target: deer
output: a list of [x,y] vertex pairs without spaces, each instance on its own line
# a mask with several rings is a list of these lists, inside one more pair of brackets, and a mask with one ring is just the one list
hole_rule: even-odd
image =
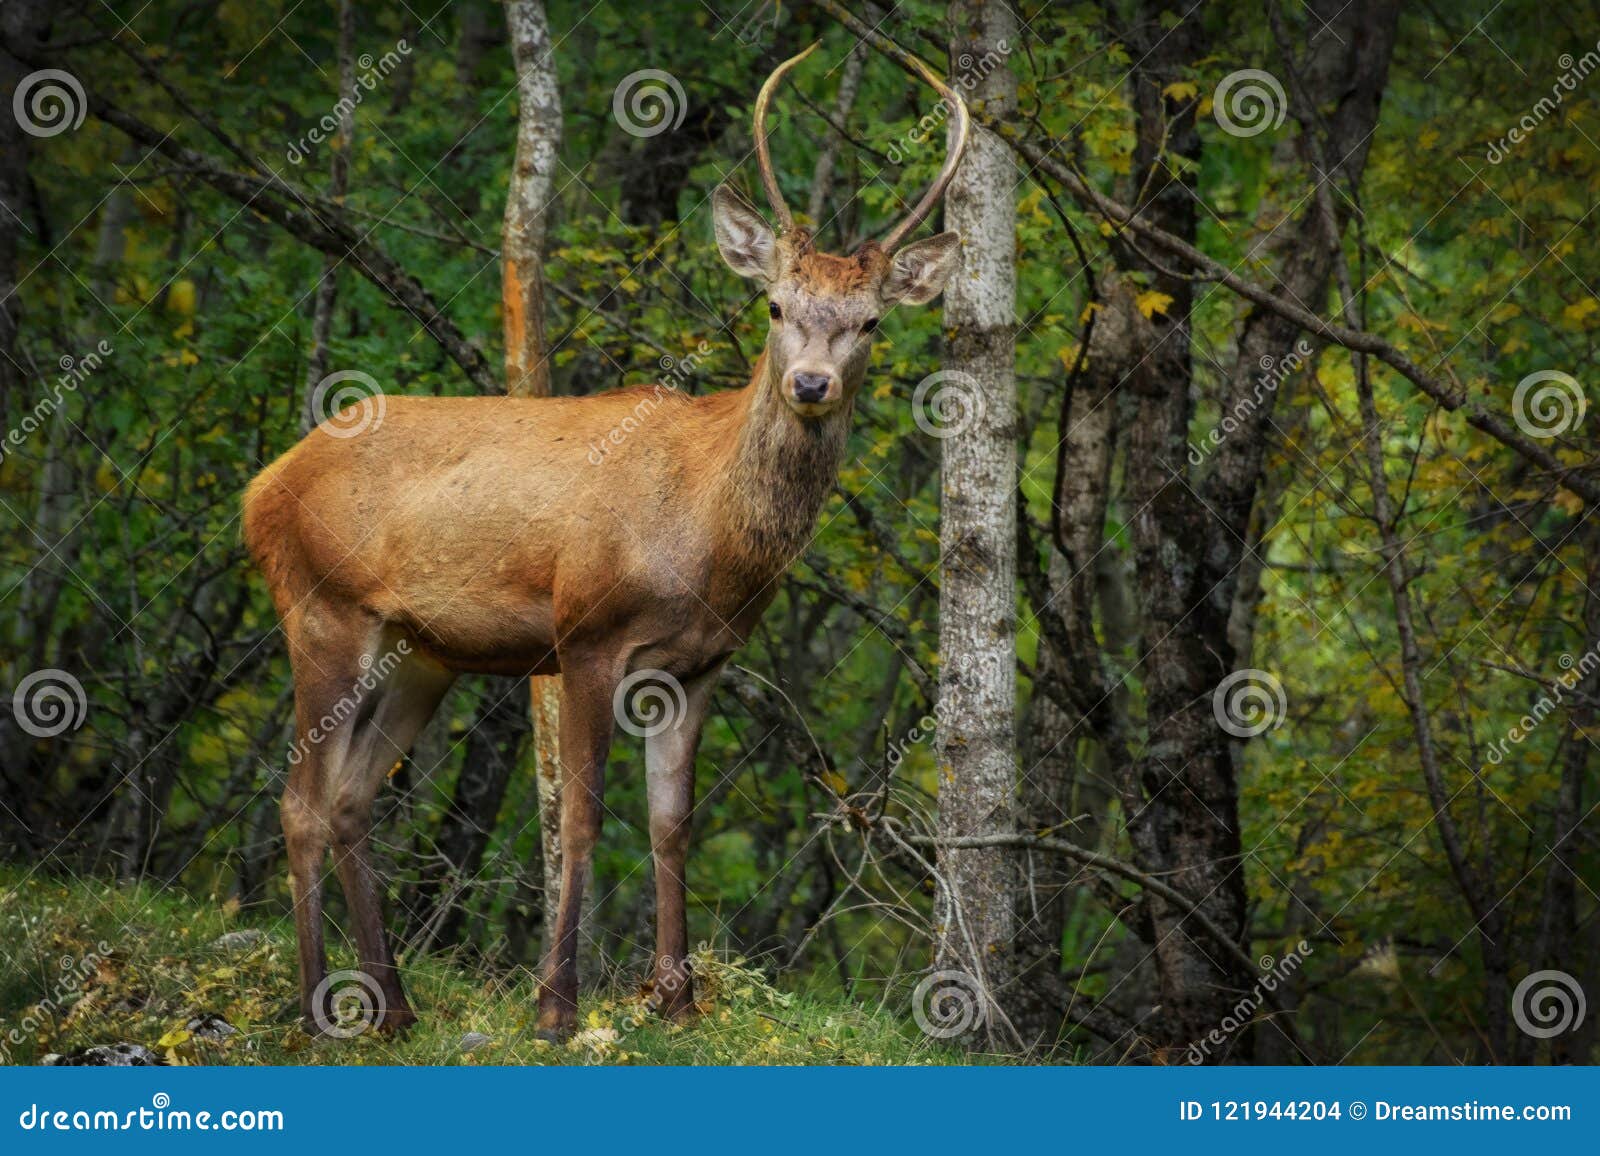
[[[297,736],[280,806],[298,951],[301,1024],[312,1034],[334,1034],[351,993],[330,985],[324,941],[323,870],[331,849],[356,947],[362,1024],[393,1033],[415,1024],[383,923],[382,886],[369,851],[374,800],[459,675],[558,675],[561,869],[557,915],[546,936],[538,996],[538,1034],[562,1040],[577,1027],[580,912],[602,826],[604,773],[627,691],[643,674],[670,688],[666,716],[643,730],[648,823],[656,893],[655,1012],[678,1021],[694,1015],[685,890],[697,744],[722,667],[745,641],[811,537],[844,457],[854,402],[867,373],[874,331],[885,311],[934,300],[959,264],[960,236],[949,231],[905,244],[940,201],[965,152],[970,118],[963,99],[924,63],[917,68],[949,108],[948,154],[932,185],[882,241],[866,240],[848,257],[821,252],[785,204],[770,156],[766,122],[773,94],[786,74],[819,46],[815,43],[771,72],[753,105],[753,133],[759,176],[778,228],[724,182],[712,193],[714,238],[724,263],[765,292],[771,323],[746,387],[695,395],[648,385],[583,396],[379,397],[380,414],[352,436],[348,410],[330,417],[252,479],[243,499],[243,540],[268,585],[288,649]],[[649,413],[629,424],[649,394]]]

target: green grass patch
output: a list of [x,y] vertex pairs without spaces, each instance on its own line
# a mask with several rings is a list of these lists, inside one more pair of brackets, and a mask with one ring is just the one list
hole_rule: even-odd
[[[405,1064],[655,1065],[940,1064],[969,1062],[965,1054],[929,1040],[910,1022],[846,1001],[778,990],[758,971],[736,958],[705,949],[696,956],[698,1017],[682,1025],[660,1021],[633,992],[597,993],[584,998],[577,1037],[563,1045],[535,1038],[537,980],[526,968],[491,975],[447,954],[402,961],[403,980],[422,1022],[400,1038],[368,1031],[348,1039],[313,1039],[299,1029],[294,937],[289,923],[242,916],[228,904],[199,902],[177,891],[91,880],[67,881],[0,872],[0,1060],[14,1064],[38,1063],[45,1055],[124,1041],[145,1045],[174,1064],[274,1065]],[[192,1019],[219,1015],[238,1031],[219,1040],[188,1032]],[[335,948],[329,968],[354,968],[355,959]],[[473,1033],[486,1038],[468,1051],[462,1041]]]

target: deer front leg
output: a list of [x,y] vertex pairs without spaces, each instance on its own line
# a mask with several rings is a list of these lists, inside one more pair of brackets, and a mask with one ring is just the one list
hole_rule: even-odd
[[684,709],[646,737],[647,790],[656,895],[656,945],[652,990],[655,1007],[664,1016],[677,1019],[693,1009],[693,987],[687,959],[686,868],[695,791],[694,776],[695,756],[707,710],[723,664],[719,663],[713,669],[684,683]]
[[584,655],[563,655],[560,713],[560,756],[562,768],[561,822],[562,872],[556,926],[550,930],[539,1002],[539,1033],[543,1038],[562,1039],[576,1028],[578,985],[577,952],[583,894],[592,879],[592,855],[602,827],[604,769],[613,735],[613,692],[618,680],[610,675],[612,664]]

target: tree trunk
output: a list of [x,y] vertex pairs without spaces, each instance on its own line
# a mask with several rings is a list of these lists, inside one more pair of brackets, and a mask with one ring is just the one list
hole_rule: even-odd
[[[27,406],[22,396],[26,375],[19,340],[20,304],[16,281],[22,237],[28,230],[25,221],[30,138],[11,111],[12,96],[30,68],[0,48],[0,95],[6,102],[0,116],[0,428],[14,428],[13,414]],[[0,797],[9,802],[0,808],[0,854],[19,858],[37,843],[23,800],[30,798],[32,783],[27,767],[34,740],[16,725],[12,710],[0,712]],[[0,27],[7,40],[33,40],[43,35],[47,6],[34,0],[24,0],[0,6]],[[21,618],[7,627],[8,641],[19,644],[27,640],[28,629]],[[14,682],[29,674],[20,644],[14,652],[17,662],[10,669]],[[48,622],[40,619],[33,624],[41,640],[47,632]],[[9,705],[12,684],[0,683]]]
[[[560,95],[547,18],[542,0],[513,0],[505,7],[518,80],[519,114],[516,151],[503,226],[503,314],[507,392],[515,396],[550,396],[551,379],[545,328],[545,290],[543,267],[546,232],[562,134]],[[534,762],[538,793],[545,890],[545,928],[554,928],[561,873],[560,807],[562,774],[559,758],[559,677],[535,677],[530,680]]]
[[[33,69],[0,48],[0,94],[6,99],[5,112],[0,117],[0,417],[10,429],[12,412],[23,378],[16,352],[20,304],[15,290],[19,243],[25,232],[26,194],[28,182],[29,137],[17,116],[11,114],[12,98],[21,82]],[[0,10],[0,27],[7,41],[34,41],[41,37],[47,23],[48,6],[35,0],[9,0]]]
[[[1014,361],[1015,315],[1015,169],[1008,147],[986,130],[976,128],[966,157],[945,198],[947,225],[963,235],[964,263],[945,291],[945,323],[949,334],[941,388],[961,401],[960,416],[946,427],[942,462],[939,729],[939,830],[942,837],[1007,834],[1015,831],[1016,407]],[[947,850],[938,855],[940,883],[935,903],[937,969],[966,973],[982,1001],[983,1014],[973,1033],[996,1041],[1001,1017],[995,996],[1009,979],[1015,888],[1014,852],[998,848]],[[1008,5],[956,0],[949,7],[952,73],[970,99],[1001,115],[1015,105],[1016,82],[1004,58],[1017,37],[1016,18]]]
[[449,808],[441,820],[429,862],[407,903],[408,941],[418,951],[455,943],[460,935],[469,884],[481,867],[531,720],[526,703],[517,692],[521,681],[512,678],[488,677],[480,694],[477,713],[465,738],[463,764]]

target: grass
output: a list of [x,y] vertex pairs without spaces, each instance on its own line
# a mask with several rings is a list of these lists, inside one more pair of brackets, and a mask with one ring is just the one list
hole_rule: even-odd
[[[597,993],[581,1003],[579,1034],[564,1045],[535,1038],[536,981],[526,969],[494,975],[477,972],[444,955],[402,961],[403,979],[422,1022],[398,1039],[367,1031],[348,1039],[312,1039],[298,1028],[293,928],[282,922],[245,921],[227,904],[198,902],[180,892],[89,880],[68,882],[0,873],[0,1062],[35,1064],[47,1054],[124,1041],[142,1044],[177,1064],[272,1065],[388,1064],[647,1065],[937,1064],[966,1062],[965,1055],[926,1038],[912,1023],[855,1004],[778,990],[745,962],[704,950],[696,957],[698,1017],[683,1025],[662,1022],[633,993]],[[185,1025],[207,1013],[224,1017],[238,1032],[218,1041],[189,1034]],[[249,928],[251,943],[218,945],[221,936]],[[330,968],[354,968],[355,960],[334,950]],[[470,1032],[488,1039],[469,1051],[461,1043]]]

